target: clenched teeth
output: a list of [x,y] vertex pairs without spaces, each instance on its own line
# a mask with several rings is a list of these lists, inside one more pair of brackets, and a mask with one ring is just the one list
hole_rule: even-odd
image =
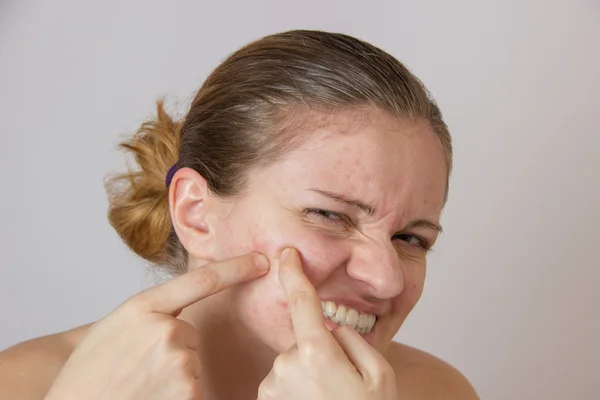
[[377,317],[373,314],[363,314],[354,309],[342,305],[338,305],[331,301],[321,301],[323,313],[326,318],[338,324],[344,324],[351,327],[360,334],[366,334],[370,332],[373,327]]

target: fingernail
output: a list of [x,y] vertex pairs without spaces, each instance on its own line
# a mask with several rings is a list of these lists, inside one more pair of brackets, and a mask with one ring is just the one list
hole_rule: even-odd
[[254,256],[254,262],[257,268],[261,271],[267,271],[269,268],[270,264],[268,258],[263,254],[259,253]]
[[285,248],[280,255],[280,262],[283,262],[290,253],[291,248]]

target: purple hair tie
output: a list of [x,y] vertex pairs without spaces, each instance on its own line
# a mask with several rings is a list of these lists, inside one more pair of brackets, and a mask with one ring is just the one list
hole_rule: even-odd
[[166,176],[165,183],[165,184],[168,189],[170,185],[173,177],[175,174],[178,168],[177,169],[177,164],[174,164],[168,171]]

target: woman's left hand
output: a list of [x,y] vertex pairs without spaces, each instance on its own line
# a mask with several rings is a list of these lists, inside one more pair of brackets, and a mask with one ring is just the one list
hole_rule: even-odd
[[314,287],[303,272],[299,255],[294,248],[282,253],[279,269],[279,278],[287,296],[297,345],[277,357],[271,371],[261,384],[258,393],[258,400],[283,399],[296,399],[329,400],[334,399],[357,400],[373,399],[382,400],[397,400],[398,396],[394,371],[391,366],[380,353],[373,348],[356,332],[351,328],[343,325],[330,332],[324,324],[322,308]]

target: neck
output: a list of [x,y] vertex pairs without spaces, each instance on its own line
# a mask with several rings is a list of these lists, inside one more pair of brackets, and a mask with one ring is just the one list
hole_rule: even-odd
[[229,307],[230,301],[227,290],[202,300],[185,309],[179,318],[189,323],[196,328],[200,337],[200,345],[198,351],[202,367],[202,375],[201,382],[204,392],[204,398],[211,400],[247,399],[256,400],[259,385],[269,372],[277,354],[244,330],[241,324],[237,322]]

